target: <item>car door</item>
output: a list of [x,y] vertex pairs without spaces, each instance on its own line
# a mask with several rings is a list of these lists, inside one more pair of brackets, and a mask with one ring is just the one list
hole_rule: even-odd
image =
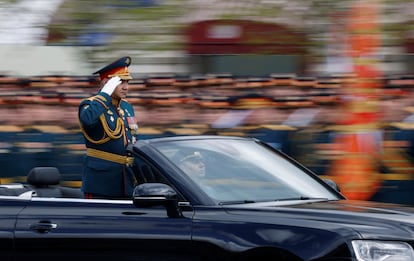
[[28,201],[24,199],[13,199],[2,197],[0,197],[0,260],[4,261],[12,260],[13,246],[13,237],[17,214],[24,208]]
[[175,218],[168,217],[165,207],[153,208],[136,208],[131,201],[92,200],[84,199],[54,199],[34,198],[29,206],[24,209],[19,215],[16,227],[16,251],[15,260],[26,260],[30,259],[55,261],[60,259],[71,260],[114,260],[118,261],[125,260],[198,260],[194,257],[195,253],[191,247],[191,223],[192,211],[185,212],[183,217]]

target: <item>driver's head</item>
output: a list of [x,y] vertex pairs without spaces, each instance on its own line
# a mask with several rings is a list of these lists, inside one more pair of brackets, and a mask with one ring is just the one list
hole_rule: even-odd
[[179,165],[182,170],[191,176],[200,178],[205,176],[205,166],[203,158],[200,152],[198,151],[194,151],[193,153],[187,154],[179,160]]

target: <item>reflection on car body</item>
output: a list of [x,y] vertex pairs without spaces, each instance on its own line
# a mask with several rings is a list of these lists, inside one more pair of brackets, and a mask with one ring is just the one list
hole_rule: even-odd
[[[133,167],[138,181],[132,200],[115,200],[85,199],[71,190],[71,199],[63,193],[66,189],[57,184],[46,184],[54,179],[42,177],[57,173],[48,166],[35,170],[37,181],[43,184],[42,189],[60,190],[56,195],[49,192],[38,193],[39,188],[28,184],[0,185],[0,216],[1,260],[26,260],[30,258],[45,260],[68,259],[89,260],[328,260],[414,260],[413,250],[414,240],[414,209],[406,206],[381,203],[346,200],[334,186],[330,185],[289,157],[256,139],[218,136],[185,136],[142,140],[127,149],[135,159]],[[205,169],[202,179],[184,171],[179,164],[187,155],[195,155],[202,159]]]

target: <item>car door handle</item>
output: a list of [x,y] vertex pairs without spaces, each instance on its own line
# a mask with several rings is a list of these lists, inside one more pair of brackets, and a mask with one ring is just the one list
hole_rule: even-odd
[[33,230],[37,231],[41,233],[47,233],[52,230],[57,228],[57,224],[55,224],[49,221],[40,221],[39,223],[33,224],[30,225],[30,229]]

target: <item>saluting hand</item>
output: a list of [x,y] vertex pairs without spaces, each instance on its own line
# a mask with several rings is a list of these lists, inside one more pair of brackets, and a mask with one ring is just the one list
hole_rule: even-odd
[[110,97],[118,85],[122,83],[122,81],[120,77],[119,76],[115,76],[108,80],[101,90],[101,91],[107,93]]

